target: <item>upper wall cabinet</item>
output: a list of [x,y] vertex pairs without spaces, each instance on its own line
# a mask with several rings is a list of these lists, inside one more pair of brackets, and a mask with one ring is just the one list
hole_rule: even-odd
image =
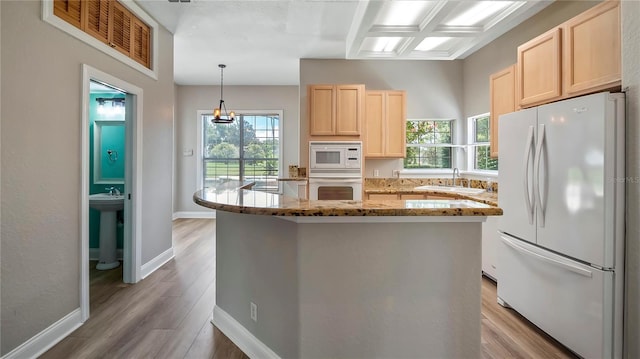
[[405,157],[406,147],[406,96],[405,91],[366,91],[365,104],[365,137],[364,141],[365,153],[365,157],[374,158],[400,158]]
[[620,32],[621,28],[620,15],[620,5],[618,1],[606,1],[565,22],[562,26],[564,49],[563,55],[564,83],[564,93],[571,96],[612,88],[621,84],[621,43]]
[[363,99],[365,90],[363,85],[352,85],[308,85],[309,132],[311,136],[361,136],[361,126],[363,115]]
[[566,98],[618,87],[621,83],[620,8],[618,0],[608,0],[599,4],[553,29],[518,47],[517,77],[519,96],[518,104],[524,108]]
[[555,28],[521,45],[517,49],[517,75],[518,81],[519,103],[522,107],[526,107],[542,103],[551,101],[558,98],[562,95],[561,86],[561,29]]
[[515,64],[495,73],[490,76],[490,153],[491,157],[498,157],[498,119],[500,115],[512,112],[516,110],[516,66]]

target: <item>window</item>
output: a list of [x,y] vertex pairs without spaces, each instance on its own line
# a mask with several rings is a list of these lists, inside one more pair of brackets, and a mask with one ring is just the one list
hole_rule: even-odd
[[490,117],[488,113],[476,116],[469,117],[469,152],[469,169],[479,171],[498,171],[498,159],[490,157]]
[[237,115],[236,120],[230,124],[215,124],[211,122],[213,114],[209,113],[201,115],[202,127],[202,173],[203,187],[209,187],[214,183],[223,179],[250,180],[256,182],[254,189],[277,192],[278,188],[277,178],[280,172],[280,114],[266,113],[252,113],[244,112]]
[[452,168],[452,154],[453,120],[429,119],[422,120],[407,120],[406,125],[407,145],[404,163],[404,169],[448,169]]

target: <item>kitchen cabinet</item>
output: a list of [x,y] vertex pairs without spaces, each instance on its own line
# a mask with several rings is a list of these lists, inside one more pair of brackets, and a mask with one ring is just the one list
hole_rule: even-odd
[[405,200],[420,199],[427,199],[427,195],[421,194],[401,194],[400,197],[401,200]]
[[498,157],[498,119],[500,115],[512,112],[516,110],[516,66],[515,64],[495,73],[490,76],[490,153],[491,157]]
[[406,113],[406,95],[405,91],[366,91],[365,100],[365,138],[364,142],[365,150],[365,157],[376,158],[401,158],[405,157],[406,149],[406,131],[405,127]]
[[521,45],[517,49],[517,78],[519,101],[519,105],[523,107],[529,107],[538,104],[552,101],[560,98],[562,94],[561,83],[561,28],[554,28],[535,38]]
[[620,87],[621,83],[621,68],[620,5],[618,0],[607,0],[582,13],[541,35],[519,46],[517,52],[517,69],[516,76],[518,104],[525,108],[558,100]]
[[363,110],[364,85],[352,84],[345,85],[308,85],[309,136],[360,136],[364,109]]
[[396,194],[373,194],[373,193],[367,195],[367,199],[372,200],[379,200],[383,201],[388,200],[396,200],[398,199],[398,195]]
[[300,180],[278,180],[282,183],[283,193],[284,195],[296,198],[303,199],[308,199],[307,192],[307,179],[302,179]]
[[621,84],[621,70],[620,5],[618,1],[605,1],[567,21],[562,25],[563,41],[563,77],[564,93],[569,96],[574,96],[611,88]]

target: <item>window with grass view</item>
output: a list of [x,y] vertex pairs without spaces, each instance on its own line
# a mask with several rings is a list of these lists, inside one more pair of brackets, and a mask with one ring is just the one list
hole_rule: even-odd
[[202,158],[204,187],[209,187],[213,184],[227,179],[242,180],[247,180],[255,182],[254,189],[265,191],[278,191],[277,179],[279,174],[280,134],[280,114],[238,114],[235,121],[230,124],[215,124],[211,122],[213,116],[209,114],[202,116],[203,134]]
[[498,159],[490,157],[490,118],[489,113],[472,117],[468,120],[470,121],[471,144],[469,152],[473,161],[473,170],[498,170]]
[[404,166],[405,169],[448,169],[452,168],[452,120],[427,120],[407,120],[406,125],[406,141],[407,145]]

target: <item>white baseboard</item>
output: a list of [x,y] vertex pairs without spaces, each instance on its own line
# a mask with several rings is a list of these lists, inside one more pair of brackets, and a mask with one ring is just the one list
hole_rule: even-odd
[[[92,260],[99,260],[99,255],[100,249],[98,248],[90,248],[89,251],[89,259]],[[123,260],[123,249],[117,249],[116,258],[117,259],[119,260]]]
[[216,305],[213,311],[213,324],[219,329],[237,346],[250,358],[267,358],[280,359],[280,357],[251,333],[237,321],[222,309]]
[[13,359],[36,358],[48,350],[67,336],[76,329],[82,325],[80,308],[78,308],[56,322],[2,357],[2,359]]
[[141,278],[143,279],[145,278],[173,258],[174,258],[173,247],[172,247],[167,250],[151,260],[143,265],[142,264],[141,271]]
[[174,212],[173,215],[173,220],[180,218],[211,218],[215,219],[216,218],[216,214],[215,210],[211,210],[213,211],[184,211]]

